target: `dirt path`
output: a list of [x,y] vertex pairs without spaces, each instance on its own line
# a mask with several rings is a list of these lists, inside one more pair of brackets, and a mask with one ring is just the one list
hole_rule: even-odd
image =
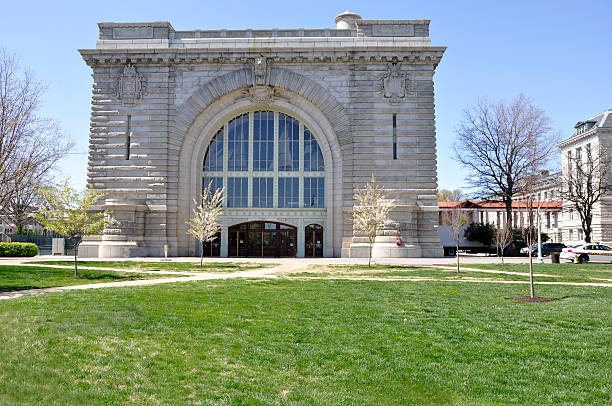
[[[114,287],[145,286],[168,283],[187,282],[221,279],[250,278],[265,278],[274,279],[280,276],[292,279],[307,280],[318,279],[395,282],[399,281],[418,282],[436,281],[449,282],[522,284],[529,284],[529,281],[492,280],[481,278],[459,279],[429,278],[430,277],[410,278],[345,277],[291,277],[292,274],[310,266],[312,262],[287,260],[274,267],[254,270],[229,273],[170,271],[149,271],[80,266],[80,269],[94,269],[110,271],[178,275],[184,275],[179,277],[149,279],[80,285],[13,291],[0,293],[0,300],[16,298],[31,295],[74,290],[81,290]],[[536,281],[536,285],[556,285],[602,287],[612,287],[612,283],[582,282],[566,282]],[[519,272],[486,270],[470,268],[462,268],[475,272],[508,274],[525,276],[530,274]],[[55,265],[43,265],[35,264],[39,266],[68,269],[70,267]],[[534,276],[561,277],[560,275],[536,274]],[[438,268],[454,269],[452,267],[434,266]],[[34,265],[25,263],[16,263],[15,265]]]
[[[148,279],[114,282],[77,285],[47,288],[13,291],[0,293],[0,300],[16,298],[28,295],[42,294],[52,292],[57,292],[73,290],[77,290],[94,289],[110,287],[143,286],[181,282],[189,282],[218,279],[245,278],[278,278],[274,274],[276,267],[260,269],[250,271],[245,271],[230,273],[212,273],[200,272],[196,273],[174,272],[175,274],[190,275],[181,277]],[[108,270],[124,272],[124,270],[106,268]],[[165,272],[149,271],[149,273],[167,273]],[[91,268],[94,269],[102,269],[100,268]],[[140,271],[132,271],[141,273]]]
[[[529,284],[529,281],[492,280],[488,279],[480,279],[476,278],[470,279],[455,279],[433,278],[426,277],[412,278],[388,278],[366,277],[292,277],[289,279],[297,279],[304,280],[315,279],[320,280],[324,279],[337,280],[373,281],[400,281],[419,282],[423,281],[460,282],[487,283],[518,284]],[[612,287],[612,283],[604,283],[586,282],[582,283],[578,282],[557,282],[537,281],[533,283],[539,285],[557,285],[580,286],[608,287]]]

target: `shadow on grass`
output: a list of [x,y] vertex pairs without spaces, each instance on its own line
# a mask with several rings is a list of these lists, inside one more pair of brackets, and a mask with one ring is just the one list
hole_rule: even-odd
[[31,286],[27,285],[19,286],[8,286],[0,285],[0,293],[10,292],[15,291],[24,290],[37,289],[41,288],[38,286]]

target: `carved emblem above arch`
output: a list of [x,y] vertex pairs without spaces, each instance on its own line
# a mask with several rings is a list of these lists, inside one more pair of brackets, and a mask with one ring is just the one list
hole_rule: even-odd
[[271,66],[265,57],[261,57],[258,64],[257,58],[249,63],[248,67],[232,71],[215,78],[205,83],[199,88],[181,105],[177,107],[177,119],[173,127],[178,137],[184,134],[203,109],[217,99],[236,90],[242,89],[239,97],[245,97],[255,104],[265,104],[280,98],[290,100],[289,92],[298,94],[316,105],[327,118],[331,124],[341,145],[350,142],[350,127],[349,118],[344,108],[325,88],[306,76],[287,69]]

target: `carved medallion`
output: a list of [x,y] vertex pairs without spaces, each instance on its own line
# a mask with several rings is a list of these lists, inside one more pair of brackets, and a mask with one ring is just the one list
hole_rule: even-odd
[[410,80],[406,74],[400,70],[401,64],[397,63],[390,63],[388,66],[388,71],[384,74],[380,80],[380,91],[390,104],[398,104],[404,99],[407,93],[411,93],[410,88]]
[[135,67],[129,62],[124,68],[122,74],[118,77],[116,85],[116,97],[123,102],[124,105],[134,105],[136,101],[142,99],[142,96],[146,94],[146,78],[141,74],[137,72]]
[[251,102],[259,104],[269,104],[280,97],[280,90],[271,86],[264,85],[262,86],[252,86],[242,91],[242,95],[248,98]]

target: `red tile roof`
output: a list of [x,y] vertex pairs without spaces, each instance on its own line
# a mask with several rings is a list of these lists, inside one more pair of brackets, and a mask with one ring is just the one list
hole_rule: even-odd
[[[480,208],[485,209],[505,209],[505,205],[503,202],[487,201],[474,201],[467,200],[463,201],[439,201],[438,204],[439,208],[453,208],[457,207],[466,208],[472,208],[476,209]],[[533,208],[539,208],[562,209],[562,201],[557,201],[541,202],[533,201]],[[527,208],[529,203],[525,201],[512,201],[512,208]]]

